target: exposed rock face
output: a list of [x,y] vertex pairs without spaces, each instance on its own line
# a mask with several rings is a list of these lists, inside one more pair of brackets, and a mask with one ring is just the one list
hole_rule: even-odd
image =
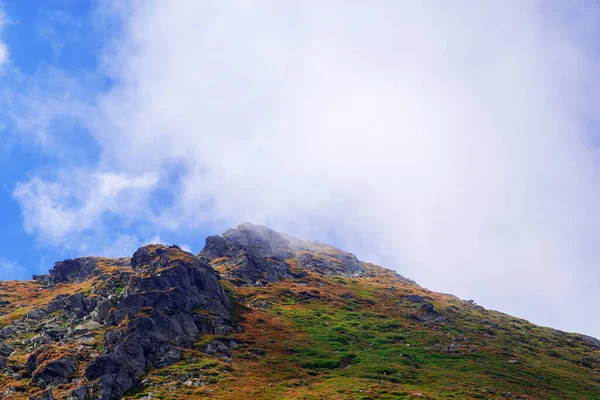
[[597,339],[593,337],[581,334],[579,334],[578,337],[583,341],[592,346],[596,348],[600,348],[600,340]]
[[284,234],[276,232],[264,226],[244,223],[235,228],[228,230],[221,236],[211,236],[207,238],[205,247],[197,256],[216,265],[224,265],[229,267],[225,275],[240,284],[251,285],[257,285],[289,278],[300,278],[306,275],[307,271],[312,271],[325,276],[342,276],[355,278],[368,275],[366,264],[358,260],[355,255],[343,251],[334,247],[317,242],[300,240]]
[[[103,354],[88,365],[85,371],[86,378],[94,383],[91,387],[92,397],[99,399],[116,399],[136,383],[146,372],[148,367],[164,367],[181,360],[182,348],[191,347],[201,333],[229,333],[232,328],[228,325],[230,305],[227,295],[219,283],[219,276],[208,264],[177,248],[168,248],[161,246],[149,246],[137,250],[132,259],[133,274],[121,297],[106,320],[105,350]],[[204,310],[208,313],[197,314],[194,310]]]
[[76,283],[90,278],[100,273],[97,269],[97,259],[93,257],[84,257],[86,258],[71,259],[55,263],[54,267],[49,272],[47,275],[34,275],[33,279],[44,283],[50,285],[72,281]]
[[[131,259],[106,259],[91,257],[60,262],[46,275],[35,277],[41,288],[57,288],[72,284],[88,284],[79,287],[87,289],[68,294],[59,294],[43,306],[27,311],[24,316],[0,330],[0,340],[14,340],[22,335],[33,334],[20,343],[30,352],[26,364],[19,364],[6,358],[13,352],[13,347],[3,343],[0,347],[0,372],[11,375],[21,374],[31,378],[32,384],[46,391],[36,394],[34,398],[52,398],[52,388],[62,384],[72,384],[74,373],[83,369],[86,379],[68,395],[74,399],[116,399],[138,382],[148,369],[168,366],[180,360],[183,350],[195,344],[202,333],[227,335],[234,329],[229,325],[231,304],[219,281],[219,275],[208,263],[174,246],[151,245],[138,249]],[[87,356],[101,348],[102,353],[92,358]]]
[[[463,398],[487,397],[513,393],[512,398],[528,398],[516,394],[524,370],[535,387],[546,389],[534,398],[598,398],[599,390],[595,376],[600,372],[600,342],[595,338],[541,328],[448,295],[431,292],[389,270],[359,261],[354,255],[318,242],[299,240],[261,226],[243,224],[220,235],[209,237],[198,258],[176,246],[149,245],[141,248],[130,258],[115,259],[92,257],[58,262],[48,275],[38,276],[35,281],[0,283],[0,399],[112,400],[125,397],[145,399],[196,396],[209,398],[260,398],[285,394],[280,388],[301,389],[314,397],[328,398],[332,376],[361,379],[361,385],[339,395],[346,398],[373,397],[392,392],[405,377],[412,386],[433,373],[445,380],[436,387],[452,387],[452,396]],[[482,360],[489,355],[495,366],[503,356],[508,366],[488,390],[480,391],[478,377],[472,374],[470,353]],[[428,364],[424,351],[447,362]],[[457,379],[464,379],[467,392],[455,392]],[[229,315],[232,305],[223,288],[236,300],[234,316]],[[548,375],[558,384],[549,387]],[[448,393],[440,392],[434,398],[442,398]],[[420,396],[433,398],[433,392]],[[553,377],[546,366],[553,366]],[[220,282],[220,274],[229,281]],[[579,385],[571,385],[575,376]]]
[[30,400],[55,400],[57,399],[53,396],[51,388],[37,395],[31,397]]
[[421,296],[413,294],[407,296],[407,300],[411,302],[420,303],[424,301],[424,300]]
[[70,356],[50,361],[36,370],[32,377],[32,381],[36,383],[39,387],[43,388],[60,384],[64,384],[69,382],[69,377],[76,371],[79,364],[78,360],[74,357]]

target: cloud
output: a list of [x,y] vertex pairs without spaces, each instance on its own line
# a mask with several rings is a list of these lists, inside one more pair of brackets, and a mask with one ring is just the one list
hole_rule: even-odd
[[72,132],[80,125],[84,127],[84,120],[94,111],[89,100],[97,86],[93,74],[65,71],[55,67],[42,68],[34,75],[25,74],[16,67],[3,77],[3,86],[0,92],[0,121],[8,126],[3,139],[11,138],[15,142],[28,146],[35,146],[44,150],[47,157],[67,161],[75,159],[82,149],[74,149],[74,144],[81,144],[79,137],[86,137],[84,132]]
[[61,176],[57,182],[44,180],[35,176],[27,182],[18,184],[14,191],[14,196],[22,206],[26,232],[37,234],[56,245],[65,245],[69,248],[80,248],[68,242],[73,235],[84,234],[88,231],[96,229],[104,215],[110,213],[138,215],[140,209],[144,208],[146,193],[156,184],[157,178],[151,174],[132,176],[116,173],[75,171],[75,173]]
[[[81,15],[74,16],[64,11],[56,10],[48,11],[46,18],[38,26],[38,36],[49,44],[56,56],[60,55],[64,47],[72,41],[76,40],[85,34],[84,30],[86,25]],[[75,32],[64,32],[64,26],[69,26]]]
[[[130,257],[140,245],[140,241],[136,236],[132,235],[122,234],[118,234],[114,240],[101,249],[99,254],[103,256],[110,257]],[[96,243],[94,250],[99,248]]]
[[0,71],[2,68],[9,60],[9,52],[8,48],[6,44],[2,39],[2,32],[5,26],[8,21],[2,8],[2,3],[0,3]]
[[5,259],[0,257],[0,280],[8,280],[27,279],[31,278],[27,274],[24,268],[14,262]]
[[[150,244],[155,244],[170,245],[164,241],[159,235],[154,235],[154,236],[144,241],[142,245],[143,246]],[[179,247],[183,250],[188,252],[193,253],[191,246],[187,244],[178,244]]]
[[179,244],[180,248],[185,251],[190,253],[194,253],[190,245],[186,244]]
[[143,245],[154,244],[165,244],[159,235],[155,235],[145,241],[144,241]]
[[8,60],[8,49],[5,43],[0,42],[0,69]]
[[[65,172],[48,181],[35,176],[18,186],[14,196],[22,203],[27,231],[56,242],[101,223],[105,213],[151,222],[156,231],[235,223],[244,220],[265,223],[303,236],[323,238],[323,231],[350,250],[395,269],[427,287],[453,293],[543,324],[600,335],[600,325],[588,318],[600,298],[596,248],[600,239],[600,212],[598,208],[598,153],[590,129],[598,112],[598,63],[593,46],[598,35],[597,7],[584,1],[565,11],[560,3],[506,2],[329,2],[315,7],[267,1],[235,3],[165,2],[125,3],[102,11],[122,19],[121,29],[102,54],[102,71],[115,85],[97,98],[93,110],[82,118],[101,151],[96,168]],[[150,213],[145,202],[159,194],[169,198]],[[103,173],[119,181],[107,184]],[[131,203],[126,192],[139,198]]]

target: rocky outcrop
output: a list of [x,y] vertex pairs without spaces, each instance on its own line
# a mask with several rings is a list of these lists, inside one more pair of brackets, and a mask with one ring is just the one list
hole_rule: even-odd
[[[384,270],[358,260],[356,256],[332,246],[315,241],[300,240],[266,227],[249,223],[243,223],[237,227],[226,231],[222,236],[211,236],[207,238],[205,247],[197,256],[209,262],[215,267],[222,266],[221,272],[224,277],[239,285],[263,285],[269,282],[275,282],[285,279],[303,279],[310,272],[325,276],[338,276],[354,278],[374,276]],[[392,271],[387,271],[403,282],[415,284],[412,280],[407,279]]]
[[[542,328],[449,296],[430,292],[389,270],[358,260],[354,255],[322,243],[299,240],[261,226],[243,224],[220,235],[208,237],[204,250],[197,257],[174,246],[148,245],[137,250],[131,258],[117,259],[90,257],[57,263],[48,275],[38,276],[35,282],[8,282],[0,285],[0,398],[17,399],[111,400],[126,397],[149,399],[189,396],[247,398],[279,393],[281,388],[307,393],[329,387],[324,383],[340,368],[344,377],[362,380],[358,391],[341,393],[346,398],[377,396],[401,384],[415,385],[431,372],[421,350],[446,359],[445,385],[460,398],[506,396],[512,382],[518,382],[524,368],[543,377],[534,386],[548,389],[541,398],[593,398],[599,392],[593,377],[600,371],[600,341],[594,338]],[[477,387],[476,392],[455,393],[452,384],[458,378],[473,379],[472,374],[457,375],[456,362],[462,359],[468,364],[472,353],[481,361],[487,355],[495,364],[506,363],[499,386],[480,391],[476,380],[469,381],[469,387]],[[561,392],[548,385],[547,365],[565,373],[551,376],[567,388]],[[544,363],[531,363],[532,350]],[[398,357],[370,357],[374,353],[394,355]],[[327,397],[328,392],[314,392],[316,397]],[[238,391],[239,386],[252,387],[252,391]],[[264,392],[267,384],[277,390]],[[236,302],[233,306],[223,288]],[[434,373],[443,372],[438,363]]]
[[55,400],[57,399],[53,396],[52,389],[49,389],[42,392],[31,397],[30,396],[30,400]]
[[42,346],[29,355],[26,364],[26,374],[31,377],[32,382],[42,389],[60,384],[65,384],[69,382],[69,378],[77,369],[79,365],[79,361],[76,357],[67,355],[63,356],[58,355],[46,346]]
[[219,259],[225,259],[228,265],[232,266],[230,277],[236,279],[240,283],[249,285],[262,284],[288,278],[298,278],[306,275],[305,271],[298,270],[294,271],[286,261],[294,258],[297,252],[308,244],[301,241],[276,232],[266,227],[245,223],[234,229],[230,229],[221,236],[211,236],[206,239],[206,245],[198,257],[208,261]]
[[[372,277],[382,272],[358,260],[354,255],[318,242],[300,240],[264,227],[245,223],[218,236],[207,237],[205,249],[196,257],[176,246],[148,245],[137,250],[131,258],[112,259],[96,257],[87,257],[59,262],[45,275],[34,276],[37,283],[31,285],[33,290],[44,293],[46,300],[29,306],[19,317],[0,329],[0,372],[18,381],[25,378],[34,389],[42,389],[34,394],[33,398],[51,398],[58,385],[61,396],[67,399],[116,399],[141,381],[150,369],[166,367],[180,361],[184,350],[196,345],[196,349],[230,363],[238,342],[226,336],[233,331],[230,315],[232,305],[220,282],[221,276],[238,285],[262,285],[286,279],[304,280],[304,286],[310,275],[352,277]],[[299,300],[307,302],[320,301],[322,294],[319,290],[307,290],[298,292]],[[26,362],[8,357],[16,351],[30,354]],[[215,334],[217,338],[198,346],[201,334]],[[259,300],[251,307],[268,309],[272,304]],[[52,298],[46,293],[56,293]]]
[[[133,274],[121,297],[107,318],[104,348],[104,353],[86,367],[85,376],[92,383],[89,388],[93,399],[116,399],[141,379],[149,367],[165,367],[180,360],[183,348],[191,347],[201,333],[229,333],[232,329],[228,324],[231,305],[227,296],[220,284],[218,274],[205,262],[175,247],[147,246],[136,251],[131,262]],[[203,313],[195,312],[202,309]]]
[[54,267],[51,269],[47,275],[34,275],[33,279],[41,282],[47,285],[54,285],[58,283],[63,283],[72,281],[77,283],[99,274],[97,268],[97,260],[93,257],[87,257],[85,258],[71,259],[55,263]]
[[74,357],[70,356],[50,361],[36,370],[32,377],[32,381],[36,383],[39,387],[44,388],[61,384],[65,384],[69,382],[69,377],[76,371],[79,364],[78,360]]
[[[11,341],[30,353],[26,363],[17,364],[7,358],[14,350],[13,346],[3,342],[0,346],[0,372],[9,375],[30,377],[32,386],[45,390],[35,394],[32,398],[51,398],[53,388],[59,385],[74,385],[67,398],[115,400],[137,383],[150,368],[161,368],[179,361],[184,349],[192,346],[203,333],[227,335],[234,329],[230,325],[230,302],[219,281],[220,277],[208,263],[174,246],[151,245],[140,248],[131,259],[104,259],[92,257],[60,262],[46,275],[35,277],[43,285],[40,290],[56,290],[60,284],[89,282],[77,291],[59,294],[47,303],[27,311],[23,316],[0,330],[0,339]],[[206,351],[216,351],[230,356],[234,343],[224,340],[229,346],[227,351],[209,346]],[[15,342],[17,338],[26,335],[26,339]],[[85,379],[81,379],[82,369]]]
[[595,348],[600,349],[600,340],[597,339],[593,337],[581,334],[578,334],[577,337],[584,342],[589,345]]
[[53,286],[60,283],[79,283],[87,281],[95,277],[102,275],[102,269],[99,267],[102,262],[108,262],[112,266],[122,267],[129,266],[129,258],[122,258],[110,259],[99,257],[81,257],[83,258],[69,259],[55,263],[54,267],[49,270],[48,274],[42,275],[33,275],[33,279],[47,286]]
[[85,400],[89,398],[89,392],[87,386],[83,385],[71,391],[67,398],[69,400]]
[[260,285],[285,279],[303,278],[309,270],[327,276],[336,276],[357,277],[364,276],[366,272],[365,264],[361,262],[352,254],[318,242],[299,240],[288,235],[276,232],[264,226],[244,223],[235,228],[228,230],[221,236],[211,236],[207,238],[205,248],[199,253],[198,257],[213,263],[224,264],[228,267],[225,275],[238,284],[253,285]]

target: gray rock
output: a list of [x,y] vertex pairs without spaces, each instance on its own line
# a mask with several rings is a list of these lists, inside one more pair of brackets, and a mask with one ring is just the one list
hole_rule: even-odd
[[593,347],[598,348],[600,349],[600,340],[597,339],[593,337],[581,334],[577,334],[577,337],[581,340],[585,342]]
[[78,360],[75,357],[70,356],[55,360],[50,361],[44,364],[34,372],[32,379],[39,387],[43,388],[60,384],[65,384],[69,382],[69,376],[73,374],[76,371],[79,364]]
[[57,399],[53,396],[52,389],[49,389],[39,394],[34,395],[29,398],[31,400],[55,400]]
[[[182,355],[182,348],[191,347],[202,332],[214,334],[220,327],[228,326],[230,302],[219,281],[218,274],[205,262],[177,248],[160,246],[147,246],[136,251],[130,263],[137,273],[128,283],[113,312],[106,317],[106,325],[118,326],[127,318],[128,322],[118,329],[109,330],[105,335],[104,353],[89,363],[85,370],[85,377],[91,382],[90,395],[93,399],[109,400],[116,399],[140,381],[149,366],[160,368],[178,362]],[[207,310],[207,314],[195,313],[198,309]]]
[[76,400],[85,400],[89,399],[89,391],[86,385],[84,385],[75,389],[70,393],[71,399]]
[[2,356],[6,357],[10,356],[13,351],[14,351],[14,347],[2,342],[0,342],[0,356]]
[[433,304],[429,303],[425,302],[427,303],[423,303],[421,307],[426,313],[434,313],[434,308]]
[[143,265],[148,265],[152,262],[154,258],[151,254],[150,250],[146,247],[142,247],[136,251],[131,259],[131,264],[132,268],[136,269],[145,266]]
[[73,332],[76,335],[86,334],[87,333],[96,331],[102,328],[103,326],[99,323],[95,321],[88,321],[86,322],[78,325],[74,327]]
[[424,299],[420,296],[415,294],[411,294],[406,297],[408,301],[412,302],[416,302],[419,303],[424,301]]
[[75,340],[76,343],[80,343],[80,344],[88,346],[95,345],[96,343],[96,339],[94,335],[92,334],[88,334],[80,336],[76,339]]
[[17,332],[14,326],[10,325],[1,329],[0,330],[0,339],[4,340],[7,339],[15,337],[17,334]]
[[31,376],[31,375],[43,361],[43,354],[44,348],[39,348],[28,356],[26,363],[26,372],[27,376]]
[[206,353],[212,355],[221,355],[227,357],[231,357],[233,349],[237,346],[237,342],[232,339],[219,339],[211,342],[206,345],[203,350]]
[[34,347],[35,348],[36,348],[44,344],[47,344],[52,343],[52,338],[48,335],[45,333],[41,333],[37,335],[36,335],[30,339],[28,343]]
[[[300,240],[284,234],[276,232],[264,226],[244,223],[235,228],[228,230],[221,236],[211,236],[207,238],[205,247],[197,257],[209,261],[225,257],[230,266],[234,266],[231,278],[238,279],[242,284],[257,286],[262,286],[266,283],[278,281],[282,279],[295,279],[305,277],[309,270],[328,276],[338,276],[357,277],[365,275],[365,265],[357,259],[354,255],[333,247],[316,242]],[[295,268],[290,264],[291,259],[295,264]]]
[[44,319],[47,315],[45,311],[41,309],[36,309],[30,311],[26,313],[25,318],[27,320],[32,320],[36,321]]
[[48,323],[50,324],[45,324],[42,328],[42,330],[52,341],[57,342],[63,339],[65,336],[67,332],[66,328],[65,328],[57,323]]
[[86,258],[71,259],[55,263],[54,267],[49,272],[47,275],[34,275],[33,279],[50,286],[60,283],[68,282],[72,281],[77,283],[87,280],[100,273],[96,268],[97,266],[97,259],[93,257],[84,257]]
[[102,301],[96,308],[92,313],[92,318],[97,321],[101,322],[105,321],[109,314],[110,309],[114,307],[115,304],[112,300],[108,299],[109,300]]

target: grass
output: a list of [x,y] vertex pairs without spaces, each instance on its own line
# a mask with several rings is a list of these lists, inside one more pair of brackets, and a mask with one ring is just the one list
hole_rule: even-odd
[[[238,286],[226,279],[221,281],[234,305],[232,320],[243,328],[228,336],[237,342],[231,362],[223,357],[205,355],[201,350],[211,341],[224,338],[218,335],[201,335],[192,349],[182,349],[184,355],[181,361],[166,368],[148,370],[145,386],[131,389],[123,398],[130,399],[141,398],[151,392],[159,399],[202,398],[227,399],[422,399],[424,395],[432,399],[500,399],[507,393],[533,400],[551,399],[574,400],[600,398],[600,351],[587,344],[577,336],[534,325],[526,321],[485,309],[452,296],[436,293],[396,279],[384,271],[371,278],[324,277],[311,272],[300,280],[286,280],[261,287]],[[93,280],[79,284],[59,285],[51,290],[33,282],[4,282],[0,284],[0,295],[10,301],[1,308],[0,327],[22,317],[30,310],[46,303],[58,294],[81,292],[91,295],[91,289],[107,283]],[[417,294],[433,306],[435,316],[444,316],[442,322],[423,322],[428,315],[421,305],[407,300],[409,294]],[[19,386],[21,398],[28,398],[33,390],[26,378],[20,382],[10,380],[0,383],[0,393],[9,385]],[[71,346],[50,346],[51,357],[69,352],[83,358],[88,357]],[[102,270],[121,278],[124,266],[104,259]],[[17,343],[27,337],[23,336],[13,340],[18,352],[10,362],[23,363],[27,356],[26,347]],[[95,352],[103,351],[104,331],[97,331]],[[227,269],[227,259],[213,261],[216,268]],[[118,295],[126,284],[115,279],[115,291]],[[335,251],[325,247],[322,257],[335,257]],[[58,388],[55,394],[60,399],[71,387]],[[182,254],[176,257],[176,262],[188,262],[190,255]],[[284,261],[292,268],[298,267],[294,258]],[[244,298],[243,304],[233,301]]]
[[[244,394],[252,398],[324,398],[392,398],[411,398],[422,394],[439,399],[491,399],[500,397],[509,392],[539,399],[579,399],[600,397],[596,377],[587,369],[577,364],[577,360],[598,351],[573,343],[549,329],[534,326],[526,321],[482,309],[450,296],[433,293],[417,287],[385,280],[321,278],[312,276],[308,286],[287,282],[272,284],[265,288],[240,287],[232,290],[232,295],[246,298],[246,304],[256,304],[255,298],[272,304],[269,309],[237,307],[237,313],[247,330],[237,336],[242,343],[235,353],[235,370],[228,382],[245,387]],[[450,322],[445,324],[424,324],[411,316],[422,312],[420,305],[403,301],[404,294],[417,293],[432,302],[436,311],[448,317]],[[236,398],[240,393],[232,394],[222,385],[210,392],[213,398]],[[304,301],[300,293],[312,289],[322,293],[320,300]],[[494,328],[484,325],[481,320],[487,320]],[[557,355],[549,356],[543,351],[552,351]],[[491,330],[492,336],[483,335]]]

